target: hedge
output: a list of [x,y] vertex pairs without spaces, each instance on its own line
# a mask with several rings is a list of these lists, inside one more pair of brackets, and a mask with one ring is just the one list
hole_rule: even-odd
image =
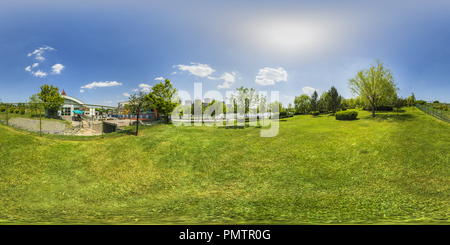
[[319,111],[312,111],[311,110],[310,115],[316,116],[314,115],[319,115]]
[[358,113],[355,111],[343,111],[339,112],[336,112],[335,114],[336,120],[353,120],[357,118]]

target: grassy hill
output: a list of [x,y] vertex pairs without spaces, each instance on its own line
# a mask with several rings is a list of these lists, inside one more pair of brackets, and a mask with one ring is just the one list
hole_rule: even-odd
[[279,135],[271,138],[260,138],[261,127],[176,127],[172,125],[161,125],[140,131],[140,137],[130,135],[85,141],[71,141],[39,136],[0,125],[0,222],[137,223],[378,223],[405,222],[447,222],[450,217],[450,168],[448,151],[450,147],[450,126],[417,110],[403,110],[398,117],[395,112],[379,112],[373,119],[370,112],[358,110],[358,121],[338,121],[328,114],[315,117],[302,115],[280,121]]

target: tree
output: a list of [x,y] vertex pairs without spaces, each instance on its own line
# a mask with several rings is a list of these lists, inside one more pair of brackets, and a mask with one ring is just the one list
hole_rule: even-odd
[[174,109],[179,104],[179,98],[177,94],[177,89],[173,88],[173,87],[169,79],[165,79],[165,82],[157,84],[153,87],[151,92],[145,98],[150,101],[158,112],[164,114],[166,117],[166,123],[169,123],[169,117]]
[[260,112],[260,118],[261,120],[262,118],[263,122],[262,124],[264,125],[264,113],[266,112],[268,108],[267,103],[267,96],[265,95],[261,95],[259,102],[258,111],[259,114]]
[[[258,100],[258,96],[256,93],[254,88],[249,89],[242,86],[240,87],[242,88],[236,88],[237,92],[237,96],[236,94],[232,94],[229,100],[235,102],[236,109],[238,109],[244,107],[244,111],[243,111],[245,114],[249,113],[250,109],[251,108],[257,105]],[[242,111],[238,112],[242,115]]]
[[[318,95],[316,90],[315,90],[310,99],[310,111],[317,111],[318,103]],[[315,113],[313,113],[314,118],[315,117]]]
[[302,96],[296,96],[294,102],[294,106],[296,113],[301,113],[299,112],[306,113],[310,106],[310,98],[308,95],[304,94],[300,95]]
[[28,108],[29,106],[30,110],[35,111],[35,115],[37,115],[37,111],[40,107],[39,104],[41,101],[39,100],[39,96],[38,94],[34,94],[29,97],[29,103]]
[[398,114],[398,110],[402,108],[403,106],[403,98],[401,98],[397,97],[397,94],[394,98],[393,105],[393,107],[397,109],[397,116]]
[[379,102],[390,96],[393,96],[398,90],[391,70],[384,67],[384,65],[379,59],[375,60],[377,66],[373,65],[371,68],[363,70],[357,72],[357,75],[353,78],[349,79],[349,88],[353,94],[357,94],[363,98],[368,101],[372,108],[372,117],[375,117],[375,109]]
[[53,85],[48,86],[50,85],[44,84],[46,85],[41,86],[41,92],[37,94],[39,99],[44,103],[44,109],[48,110],[49,114],[53,114],[53,115],[63,106],[64,100],[59,91],[58,87],[53,87]]
[[337,91],[337,90],[333,85],[330,90],[328,92],[329,99],[328,102],[328,108],[332,111],[333,115],[333,117],[338,108],[340,104],[340,96]]
[[[407,98],[407,103],[409,107],[410,110],[412,105],[413,107],[413,109],[414,111],[415,97],[413,92],[411,96]],[[438,101],[437,103],[439,103]]]
[[23,105],[20,110],[20,114],[23,114],[21,115],[25,114],[25,109]]
[[136,134],[134,135],[138,136],[139,121],[139,117],[141,110],[145,110],[153,108],[152,107],[152,102],[146,99],[147,94],[142,91],[141,91],[136,95],[137,94],[130,95],[129,99],[128,108],[130,109],[131,113],[136,115]]

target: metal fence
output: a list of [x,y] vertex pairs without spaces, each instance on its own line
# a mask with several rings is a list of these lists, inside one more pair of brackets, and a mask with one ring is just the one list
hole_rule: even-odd
[[127,127],[134,125],[138,122],[140,126],[148,126],[158,124],[164,121],[165,115],[161,114],[154,110],[141,110],[139,117],[135,116],[136,112],[132,113],[123,108],[101,105],[88,104],[65,101],[65,104],[47,103],[0,103],[0,123],[10,126],[42,134],[77,135],[103,135],[105,133],[115,132]]
[[440,104],[434,103],[436,104],[428,104],[422,105],[418,104],[414,105],[419,109],[430,115],[435,117],[446,122],[449,122],[450,124],[450,111],[447,105],[445,104]]

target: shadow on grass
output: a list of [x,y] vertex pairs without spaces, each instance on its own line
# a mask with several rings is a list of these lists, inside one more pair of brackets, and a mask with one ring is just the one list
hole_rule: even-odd
[[388,113],[384,112],[380,113],[379,114],[375,113],[375,117],[372,117],[372,115],[361,118],[370,120],[381,121],[387,120],[388,121],[414,121],[416,118],[416,116],[412,114],[401,114],[399,109],[399,113],[397,116],[397,112],[392,112]]
[[335,121],[354,121],[361,120],[361,118],[357,118],[355,119],[339,119]]

